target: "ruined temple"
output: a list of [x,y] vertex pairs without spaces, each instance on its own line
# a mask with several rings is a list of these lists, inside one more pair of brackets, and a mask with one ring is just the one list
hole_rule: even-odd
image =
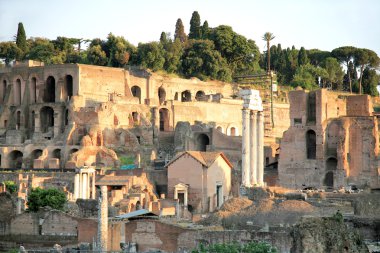
[[279,182],[281,186],[293,188],[317,187],[336,188],[352,185],[375,188],[380,186],[378,165],[379,145],[378,117],[373,113],[372,98],[367,95],[357,95],[341,94],[324,89],[310,92],[302,90],[289,92],[291,127],[284,133],[280,147],[279,172]]

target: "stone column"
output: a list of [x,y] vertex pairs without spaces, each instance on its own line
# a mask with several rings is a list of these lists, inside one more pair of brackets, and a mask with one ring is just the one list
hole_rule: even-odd
[[188,203],[188,190],[186,190],[184,194],[184,206],[187,211]]
[[107,251],[108,233],[108,201],[107,197],[108,193],[107,190],[107,186],[101,186],[100,188],[101,192],[101,195],[99,199],[98,206],[98,247],[99,251],[104,252],[102,251]]
[[174,199],[178,199],[178,192],[176,186],[174,189],[174,198],[173,196]]
[[80,189],[79,191],[80,187],[80,175],[78,172],[76,175],[75,173],[74,184],[74,198],[75,200],[79,198],[80,196]]
[[251,111],[250,120],[250,182],[251,186],[257,185],[257,111]]
[[92,186],[91,199],[96,199],[96,195],[95,182],[96,173],[95,170],[92,174]]
[[82,199],[87,199],[87,193],[88,189],[87,184],[88,180],[87,182],[87,173],[81,173],[82,175]]
[[250,135],[250,129],[249,125],[250,111],[249,109],[242,109],[242,185],[246,187],[250,187],[249,173],[250,165],[250,161],[249,157],[250,153],[250,147],[249,149],[250,143],[250,139],[249,141]]
[[54,125],[53,127],[54,137],[60,136],[59,135],[61,131],[62,121],[62,117],[61,113],[56,112],[55,111],[53,116],[54,118]]
[[264,186],[264,137],[264,113],[262,112],[258,112],[258,120],[257,139],[257,146],[258,150],[257,155],[257,182],[260,186]]

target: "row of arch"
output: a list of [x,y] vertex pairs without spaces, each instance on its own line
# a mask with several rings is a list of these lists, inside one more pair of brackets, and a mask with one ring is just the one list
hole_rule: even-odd
[[[43,134],[44,133],[48,132],[51,127],[54,127],[54,109],[49,106],[45,106],[40,109],[39,113],[40,117],[40,130]],[[30,129],[33,133],[35,130],[35,111],[33,110],[30,115],[31,119],[30,121],[31,125],[30,124]],[[16,129],[20,129],[21,125],[21,112],[19,109],[16,113]],[[64,117],[63,122],[64,126],[68,126],[69,111],[70,110],[66,109],[63,116]]]
[[[190,90],[186,90],[180,93],[178,92],[175,93],[173,100],[184,102],[188,102],[192,101],[192,98]],[[133,96],[138,98],[139,100],[140,105],[141,103],[142,95],[141,90],[142,89],[138,86],[136,85],[131,87],[131,92]],[[162,104],[167,100],[166,97],[166,92],[164,88],[160,87],[159,87],[158,91],[158,95],[159,103]],[[200,90],[196,92],[195,99],[197,101],[202,101],[206,100],[206,96],[204,91]]]
[[[24,153],[18,150],[14,150],[7,155],[8,160],[8,164],[5,165],[5,167],[12,168],[20,169],[23,167],[24,159]],[[31,152],[29,156],[25,158],[30,159],[29,164],[24,164],[29,168],[33,168],[33,162],[35,159],[39,159],[43,154],[43,150],[41,149],[36,149]],[[50,158],[55,158],[61,160],[62,156],[62,150],[58,148],[52,151],[49,157]],[[68,156],[78,151],[78,149],[77,148],[73,148],[68,152]],[[1,154],[0,156],[0,165],[1,163]]]
[[[40,91],[43,92],[42,93],[41,101],[47,103],[52,103],[56,102],[56,79],[52,76],[48,76],[45,82],[44,88],[38,91],[38,81],[37,77],[31,77],[29,84],[29,93],[30,103],[38,103],[38,98]],[[20,105],[23,99],[23,95],[25,91],[25,82],[19,77],[14,80],[13,91],[13,95],[14,105]],[[64,101],[69,100],[73,95],[73,77],[70,75],[66,75],[64,78],[64,83],[63,87],[61,91],[61,96]],[[2,87],[1,89],[2,95],[1,97],[3,102],[5,103],[8,86],[8,82],[4,79],[2,83]]]
[[[238,128],[234,126],[230,127],[228,127],[225,134],[229,136],[239,136]],[[224,131],[223,127],[219,126],[217,126],[216,129],[222,133],[224,133]]]

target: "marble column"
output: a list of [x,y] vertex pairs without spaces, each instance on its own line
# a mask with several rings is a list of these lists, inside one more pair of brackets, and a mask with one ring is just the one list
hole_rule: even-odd
[[87,199],[87,193],[88,189],[87,184],[88,180],[87,179],[87,173],[82,173],[82,199]]
[[96,172],[94,171],[92,174],[92,188],[91,195],[91,199],[95,199],[96,198],[96,194],[95,183]]
[[101,195],[99,199],[99,205],[98,203],[99,208],[98,213],[98,247],[99,251],[103,252],[107,251],[108,233],[108,200],[107,196],[108,194],[107,190],[107,186],[102,186],[100,187],[101,193]]
[[249,177],[250,177],[249,173],[250,167],[250,157],[249,159],[250,151],[250,129],[249,125],[250,117],[250,110],[248,109],[242,109],[242,185],[246,187],[250,187],[250,181]]
[[74,184],[74,198],[75,200],[79,198],[80,196],[80,175],[78,172],[76,175],[75,173]]
[[251,186],[257,185],[257,134],[257,111],[251,111],[250,120],[250,182]]
[[258,120],[257,139],[257,146],[258,150],[257,155],[257,181],[258,185],[263,186],[264,186],[264,114],[261,110],[261,112],[258,112]]

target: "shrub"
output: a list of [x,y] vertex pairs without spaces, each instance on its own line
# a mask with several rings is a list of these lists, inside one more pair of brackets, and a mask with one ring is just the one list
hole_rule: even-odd
[[42,207],[49,206],[54,209],[61,210],[63,210],[64,205],[67,201],[65,193],[63,191],[56,189],[42,189],[38,187],[33,189],[32,189],[28,197],[28,209],[31,211],[36,212]]

